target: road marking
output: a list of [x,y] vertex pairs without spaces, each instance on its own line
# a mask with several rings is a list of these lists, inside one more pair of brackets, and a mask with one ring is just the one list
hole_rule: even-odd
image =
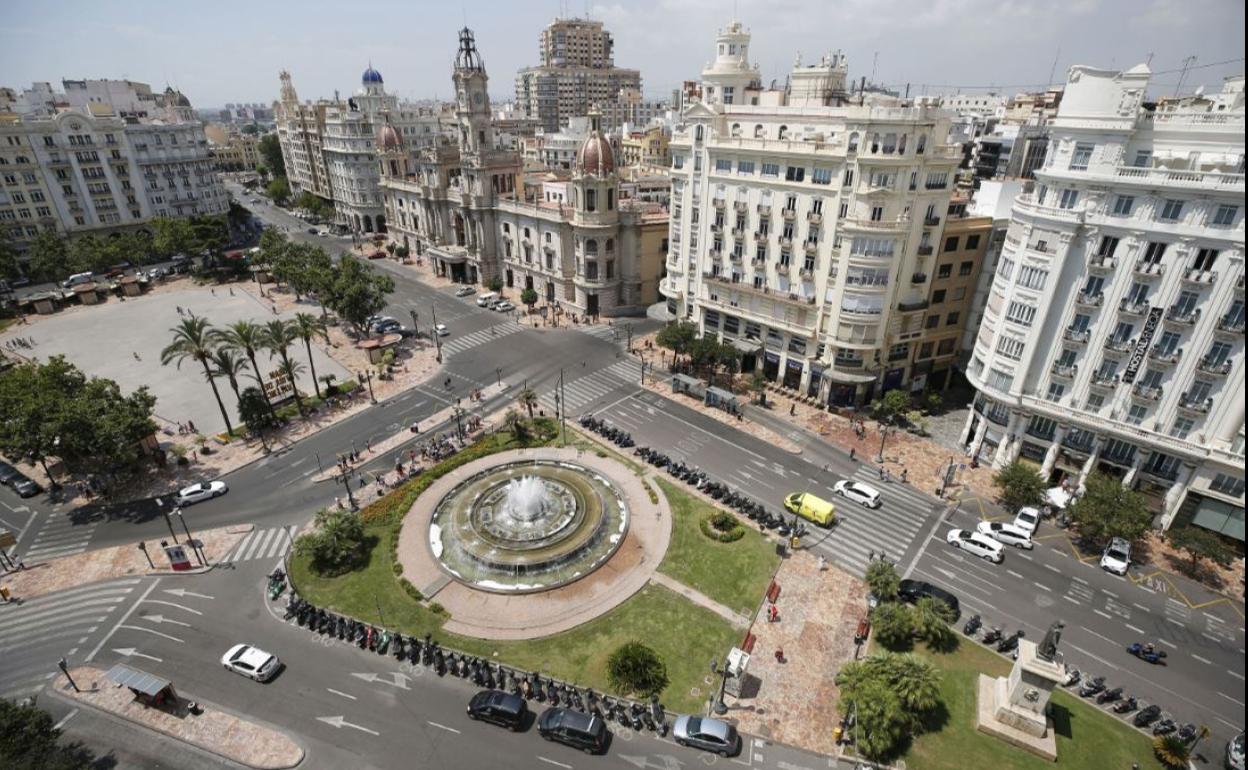
[[1085,585],[1089,584],[1087,580],[1077,576],[1071,575],[1071,579]]
[[65,724],[79,712],[79,708],[73,708],[67,715],[54,725],[53,730],[61,730]]
[[1211,661],[1205,658],[1195,654],[1191,654],[1191,657],[1195,659],[1200,662],[1204,663],[1208,665],[1213,665]]
[[160,663],[162,663],[163,659],[142,653],[138,652],[136,648],[114,648],[113,652],[129,657],[140,657]]
[[1051,588],[1041,583],[1037,582],[1032,582],[1036,587],[1048,592],[1052,592]]
[[137,608],[142,601],[147,598],[160,582],[160,578],[156,578],[144,593],[126,612],[114,627],[110,630],[85,659],[85,662],[91,662],[95,656],[107,641],[122,625]]
[[159,614],[155,614],[151,615],[140,616],[140,619],[146,620],[160,624],[174,624],[189,628],[191,627],[191,624],[171,619]]
[[1130,624],[1124,624],[1126,628],[1140,635],[1144,635],[1144,631]]
[[1099,615],[1107,619],[1113,620],[1109,614],[1098,609],[1094,609],[1094,613]]
[[1201,636],[1217,644],[1221,644],[1222,640],[1221,638],[1210,634],[1206,632],[1202,632]]
[[337,690],[332,688],[325,688],[330,692],[345,698],[352,700],[357,700],[357,697]]
[[178,638],[161,632],[139,626],[125,625],[121,625],[117,628],[125,628],[131,630],[137,630],[153,634],[180,643],[184,643],[184,640]]
[[155,603],[173,607],[187,611],[197,615],[202,615],[204,614],[200,611],[171,602],[160,600],[155,600],[147,599],[146,603]]
[[1072,603],[1076,605],[1080,605],[1079,601],[1069,595],[1063,595],[1063,598]]
[[1245,679],[1244,675],[1232,670],[1227,669],[1227,673],[1236,678],[1242,681]]
[[572,766],[567,764],[546,758],[539,755],[538,759],[546,763],[570,770],[572,770]]
[[460,730],[443,725],[439,723],[427,720],[428,724],[439,729],[457,734],[461,734]]
[[1244,703],[1224,693],[1220,692],[1218,694],[1222,697],[1235,703],[1241,707],[1245,705]]
[[1177,645],[1174,643],[1167,640],[1163,638],[1158,639],[1159,642],[1168,646],[1174,649],[1177,649]]
[[1103,588],[1100,588],[1101,592],[1112,597],[1117,598],[1118,598],[1118,595],[1114,593]]
[[188,596],[210,600],[214,599],[214,597],[189,591],[180,588],[178,589],[163,589],[162,592],[177,596],[181,598]]
[[345,726],[364,732],[368,733],[374,736],[379,736],[378,732],[362,726],[345,721],[344,717],[340,715],[329,717],[316,717],[317,720],[340,729]]
[[1057,567],[1046,562],[1043,566],[1053,572],[1060,574],[1061,570]]
[[1012,570],[1007,569],[1006,572],[1012,576],[1020,580],[1026,579],[1019,573]]
[[1132,605],[1138,609],[1143,610],[1141,611],[1150,612],[1149,608],[1141,604],[1132,601]]
[[[1092,630],[1084,627],[1084,631],[1093,635],[1111,644],[1116,645],[1118,644],[1118,642]],[[1112,620],[1109,615],[1105,615],[1106,618],[1110,618]]]
[[1099,662],[1115,670],[1119,670],[1118,666],[1073,644],[1068,644],[1071,648],[1076,650],[1082,654]]

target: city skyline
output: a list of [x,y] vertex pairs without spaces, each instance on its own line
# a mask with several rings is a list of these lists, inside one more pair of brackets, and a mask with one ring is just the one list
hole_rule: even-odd
[[[640,68],[647,97],[664,97],[684,79],[695,79],[711,55],[715,31],[735,16],[753,32],[752,59],[759,63],[763,84],[783,81],[799,51],[807,63],[834,49],[849,56],[850,75],[916,95],[959,91],[1013,93],[1061,83],[1073,64],[1125,69],[1152,57],[1155,96],[1174,92],[1188,55],[1198,56],[1181,85],[1218,90],[1223,77],[1244,72],[1244,5],[1223,0],[1190,3],[1180,12],[1163,3],[1079,2],[1053,15],[1045,5],[995,4],[980,1],[912,3],[913,11],[882,18],[870,4],[855,1],[832,8],[790,4],[698,2],[679,4],[656,0],[631,4],[599,4],[564,9],[567,15],[601,20],[614,37],[616,66]],[[497,103],[512,99],[515,71],[537,63],[539,31],[559,14],[561,5],[481,3],[467,8],[423,8],[382,1],[370,7],[370,14],[323,23],[336,8],[324,3],[304,4],[296,16],[288,8],[225,3],[214,18],[193,17],[180,7],[150,3],[43,6],[21,0],[9,6],[11,36],[20,40],[44,40],[55,31],[61,44],[54,47],[8,46],[0,59],[8,87],[22,89],[37,81],[85,78],[130,78],[163,88],[167,82],[186,92],[197,108],[220,107],[227,103],[271,103],[277,96],[279,70],[290,69],[303,100],[352,93],[369,63],[384,74],[388,91],[407,99],[448,98],[452,90],[446,67],[454,54],[455,30],[466,24],[474,29],[491,76],[491,96]],[[410,37],[374,38],[375,19],[384,19],[386,29],[415,30]],[[1117,25],[1124,34],[1104,36],[1107,25]],[[99,46],[101,38],[118,40],[119,46]],[[249,25],[238,24],[242,12],[251,16]],[[205,53],[188,62],[187,50]]]

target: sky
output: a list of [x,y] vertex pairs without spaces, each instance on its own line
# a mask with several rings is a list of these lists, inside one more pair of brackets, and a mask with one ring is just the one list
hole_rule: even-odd
[[694,79],[713,55],[715,31],[735,16],[752,32],[751,58],[760,65],[763,82],[783,81],[799,51],[808,64],[830,50],[848,54],[850,75],[916,93],[984,93],[990,85],[1007,95],[1057,82],[1073,63],[1123,69],[1152,57],[1153,96],[1174,93],[1186,57],[1197,57],[1182,86],[1185,92],[1199,85],[1219,91],[1223,77],[1245,72],[1244,0],[824,0],[626,0],[603,3],[512,0],[371,0],[363,3],[317,0],[174,0],[5,0],[6,42],[0,49],[0,85],[23,89],[35,81],[51,81],[59,91],[61,78],[130,78],[160,89],[170,83],[181,89],[199,109],[231,103],[272,102],[279,93],[278,71],[288,68],[301,99],[346,95],[358,88],[361,74],[370,62],[383,74],[388,91],[409,99],[448,98],[458,29],[466,24],[473,29],[491,79],[490,90],[495,102],[512,99],[516,70],[537,63],[539,31],[557,16],[579,16],[603,21],[614,37],[616,65],[641,70],[645,96],[664,98],[685,79]]

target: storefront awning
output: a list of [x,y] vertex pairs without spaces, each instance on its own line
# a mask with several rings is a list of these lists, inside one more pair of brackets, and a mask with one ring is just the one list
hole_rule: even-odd
[[761,349],[762,345],[761,340],[730,339],[729,342],[735,349],[745,354],[752,354],[756,353]]
[[849,384],[859,384],[871,382],[875,380],[875,375],[864,373],[853,373],[834,368],[830,368],[823,374],[834,382]]
[[1244,508],[1235,506],[1212,498],[1201,498],[1192,521],[1193,524],[1243,542],[1245,538]]

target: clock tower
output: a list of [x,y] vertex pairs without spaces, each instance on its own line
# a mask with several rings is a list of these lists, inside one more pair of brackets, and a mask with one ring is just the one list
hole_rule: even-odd
[[461,153],[466,156],[480,156],[489,152],[494,146],[488,90],[488,78],[480,55],[476,48],[473,32],[466,27],[459,32],[459,47],[453,79],[456,91],[457,118]]

